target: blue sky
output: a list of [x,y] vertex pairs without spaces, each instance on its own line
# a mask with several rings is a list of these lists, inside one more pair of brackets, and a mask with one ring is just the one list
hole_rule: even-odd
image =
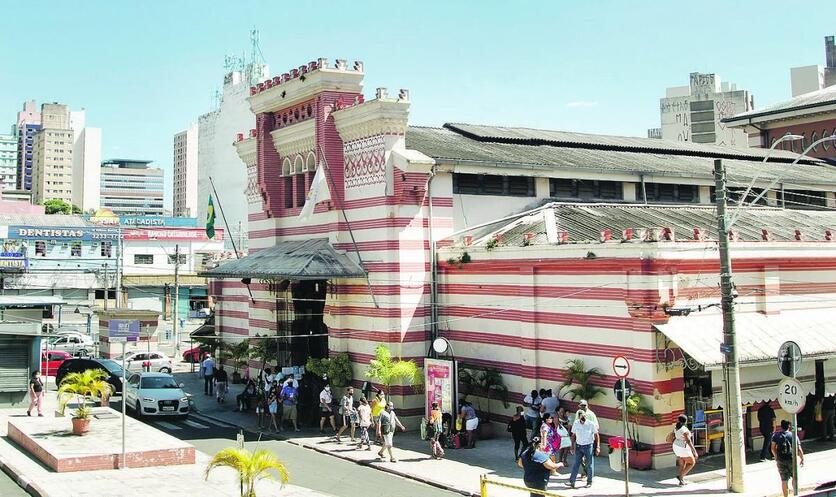
[[249,51],[249,29],[260,30],[262,52],[274,75],[318,57],[357,59],[365,61],[367,96],[378,86],[411,89],[411,124],[438,125],[450,121],[512,125],[639,136],[659,124],[658,101],[667,86],[687,85],[690,71],[713,72],[754,93],[756,108],[790,97],[789,67],[824,63],[823,36],[836,33],[836,1],[818,0],[794,3],[761,0],[684,2],[568,1],[533,2],[465,1],[376,2],[350,1],[253,1],[213,2],[149,0],[145,2],[4,2],[0,14],[0,129],[4,133],[24,100],[59,101],[87,110],[87,123],[103,129],[103,157],[145,158],[170,171],[172,136],[210,108],[212,92],[222,84],[224,54]]

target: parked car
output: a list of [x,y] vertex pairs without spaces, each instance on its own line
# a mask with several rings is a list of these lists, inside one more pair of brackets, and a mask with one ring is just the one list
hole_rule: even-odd
[[94,345],[93,340],[89,336],[78,333],[66,333],[47,340],[47,349],[52,350],[64,351],[76,356],[85,357],[94,351]]
[[148,416],[189,416],[189,397],[182,389],[182,385],[178,385],[171,374],[155,372],[132,373],[127,382],[126,389],[126,404],[135,411],[137,417]]
[[81,372],[91,369],[101,369],[108,375],[106,381],[113,386],[115,394],[121,394],[122,390],[122,379],[123,371],[120,365],[116,362],[110,359],[88,358],[72,358],[64,361],[58,368],[56,376],[56,384],[60,385],[61,382],[68,373]]
[[[171,373],[173,370],[172,360],[165,354],[161,352],[147,352],[134,351],[125,353],[125,362],[126,368],[129,372],[134,371],[145,371],[147,370],[165,373]],[[121,364],[122,359],[120,355],[119,357],[113,359]]]
[[64,361],[72,358],[71,354],[64,351],[50,350],[42,351],[41,358],[41,371],[44,376],[55,376],[59,367]]
[[183,352],[182,357],[184,362],[195,363],[201,362],[205,355],[212,352],[212,347],[207,345],[199,345],[199,346],[187,350]]

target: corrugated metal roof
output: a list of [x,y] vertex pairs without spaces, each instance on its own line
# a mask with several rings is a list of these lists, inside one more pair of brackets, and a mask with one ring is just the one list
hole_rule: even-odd
[[283,241],[272,247],[257,251],[243,258],[222,263],[219,267],[200,273],[204,276],[216,278],[239,278],[309,280],[336,278],[365,278],[365,272],[359,265],[337,250],[325,239],[305,240]]
[[[634,229],[634,241],[640,237],[639,230],[650,228],[671,228],[675,241],[693,241],[695,228],[700,228],[709,240],[717,240],[716,208],[711,205],[605,204],[564,203],[554,202],[546,205],[515,220],[498,222],[466,234],[473,236],[473,245],[482,246],[497,235],[501,235],[503,245],[514,246],[531,245],[548,243],[546,221],[552,217],[545,212],[550,209],[554,215],[555,230],[568,232],[569,243],[598,241],[602,230],[609,229],[613,240],[622,240],[624,231],[628,229]],[[795,241],[795,229],[801,230],[803,240],[824,240],[826,229],[836,235],[836,211],[795,210],[766,207],[746,207],[732,228],[739,241],[761,241],[762,229],[767,230],[771,241]]]
[[[610,150],[653,152],[672,155],[676,154],[717,158],[736,158],[746,160],[762,160],[768,153],[767,149],[755,148],[741,148],[681,141],[652,139],[644,137],[636,137],[582,133],[553,130],[454,123],[445,123],[444,128],[477,141],[503,143],[512,143],[528,145],[543,145]],[[794,153],[780,150],[774,150],[768,155],[773,159],[792,161],[798,156]]]
[[[836,319],[836,310],[827,309],[811,310],[807,309],[802,311],[784,311],[776,315],[766,315],[759,313],[736,313],[735,318],[737,333],[738,358],[742,364],[776,360],[778,350],[783,342],[790,339],[796,342],[805,357],[825,358],[836,356],[836,335],[832,331],[833,324]],[[723,342],[723,327],[722,314],[712,310],[686,316],[674,316],[665,324],[656,324],[655,327],[673,341],[689,355],[708,369],[713,369],[721,366],[724,359],[719,345]]]
[[[419,151],[439,162],[465,163],[476,162],[500,166],[534,167],[544,170],[586,170],[598,172],[654,175],[713,180],[713,158],[668,154],[658,151],[653,153],[621,150],[609,150],[547,145],[531,145],[477,141],[446,129],[417,127],[409,127],[406,134],[406,147]],[[763,162],[759,160],[726,159],[727,180],[731,186],[745,186],[758,173],[765,181],[779,175],[788,187],[794,183],[836,186],[836,168],[823,162],[798,163],[789,171],[785,163]]]
[[0,213],[0,224],[5,225],[49,226],[75,227],[98,226],[86,220],[82,217],[77,215],[71,215],[55,214],[51,215],[39,214],[20,214]]
[[803,94],[758,110],[754,110],[739,114],[723,120],[723,122],[731,122],[743,119],[751,119],[759,117],[764,117],[776,114],[798,110],[809,109],[827,105],[836,104],[836,86],[831,86],[826,88]]

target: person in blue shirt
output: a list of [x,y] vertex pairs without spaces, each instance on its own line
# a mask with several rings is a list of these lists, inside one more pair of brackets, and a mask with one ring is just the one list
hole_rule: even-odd
[[[526,487],[530,489],[545,491],[551,474],[564,465],[560,463],[552,462],[548,454],[539,450],[540,442],[539,437],[533,437],[530,444],[521,454],[517,462],[518,466],[523,469],[524,473],[523,479]],[[530,497],[540,497],[540,494],[534,493],[530,493]]]

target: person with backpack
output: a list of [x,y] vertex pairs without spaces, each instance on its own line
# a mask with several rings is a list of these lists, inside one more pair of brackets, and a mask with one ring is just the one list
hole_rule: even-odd
[[800,445],[800,441],[795,433],[791,431],[791,424],[786,420],[782,420],[780,424],[781,430],[772,435],[771,451],[775,459],[781,481],[783,496],[788,497],[788,481],[792,478],[793,456],[793,446],[797,450],[798,458],[800,467],[804,465],[804,454]]
[[677,477],[680,487],[685,485],[684,477],[695,467],[698,456],[696,449],[693,444],[691,433],[687,426],[687,416],[683,415],[679,415],[673,432],[669,434],[668,439],[672,444],[672,448],[677,460],[677,465],[679,469]]

